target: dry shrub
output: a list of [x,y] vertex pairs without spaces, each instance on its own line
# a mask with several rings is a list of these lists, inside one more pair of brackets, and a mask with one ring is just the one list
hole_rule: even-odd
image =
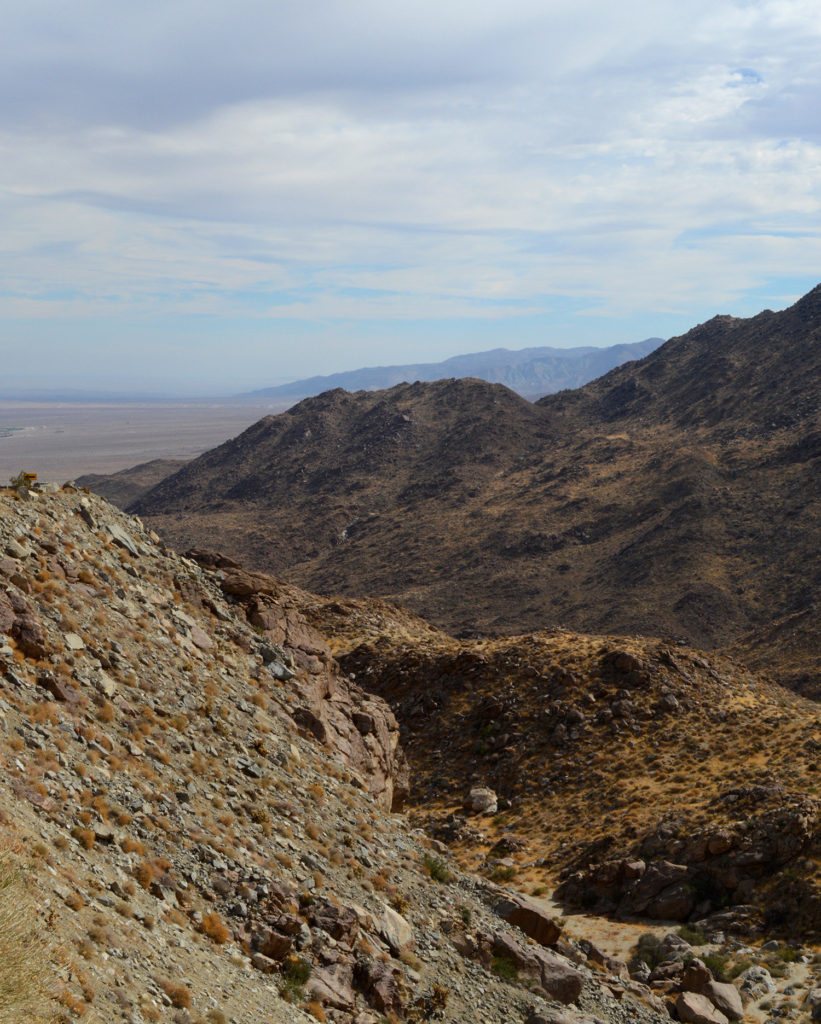
[[145,856],[145,849],[141,841],[125,835],[120,841],[120,846],[124,853],[136,853],[140,856]]
[[184,983],[176,983],[164,978],[158,981],[160,986],[169,998],[174,1006],[178,1008],[183,1009],[190,1007],[191,1003],[191,995],[190,991]]
[[325,1022],[327,1018],[324,1010],[322,1006],[319,1002],[313,1000],[304,1005],[305,1011],[314,1017],[318,1021]]
[[201,927],[201,931],[213,941],[218,944],[223,944],[229,940],[231,933],[218,913],[212,912],[205,915],[202,920]]
[[85,850],[90,850],[94,847],[95,839],[95,834],[93,830],[76,826],[72,830],[71,834],[80,844]]
[[66,906],[75,911],[82,909],[85,905],[85,901],[81,894],[75,891],[68,894],[65,899]]
[[149,862],[143,861],[136,865],[133,871],[134,878],[142,888],[148,890],[155,877],[155,870]]
[[113,704],[106,700],[100,707],[97,714],[98,719],[102,722],[109,723],[115,718],[115,709]]
[[49,1010],[49,953],[47,941],[37,920],[33,902],[26,887],[26,880],[18,858],[0,842],[0,1024],[34,1024],[53,1020],[53,1015]]

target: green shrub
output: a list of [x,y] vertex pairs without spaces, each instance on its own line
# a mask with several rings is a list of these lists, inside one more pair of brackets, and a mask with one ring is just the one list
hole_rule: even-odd
[[304,997],[304,986],[311,975],[311,964],[299,958],[295,958],[285,962],[282,969],[281,976],[280,991],[283,997],[290,1002],[300,1002]]
[[722,982],[728,982],[730,979],[727,966],[728,962],[727,956],[719,953],[706,953],[702,959],[704,963],[710,970],[717,981]]
[[729,970],[727,973],[730,980],[734,980],[736,978],[753,965],[751,961],[747,960],[742,960],[735,964]]
[[422,863],[429,876],[435,881],[443,883],[448,883],[453,881],[454,876],[444,861],[425,852],[422,859]]
[[648,932],[640,935],[634,950],[634,959],[643,961],[652,969],[661,962],[661,956],[659,952],[660,940],[653,932]]
[[518,980],[518,971],[514,963],[509,959],[505,957],[494,957],[491,963],[491,970],[498,976],[504,980],[512,982]]
[[691,927],[687,925],[683,925],[678,931],[678,935],[685,941],[692,946],[701,946],[705,945],[707,941],[703,933],[699,929]]
[[516,866],[503,866],[499,865],[494,867],[490,875],[491,880],[498,882],[504,882],[511,881],[516,875]]

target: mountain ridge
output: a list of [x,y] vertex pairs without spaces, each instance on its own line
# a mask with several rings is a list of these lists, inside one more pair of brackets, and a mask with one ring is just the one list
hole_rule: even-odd
[[[502,386],[469,379],[399,385],[385,392],[327,392],[262,421],[161,482],[132,506],[179,547],[214,546],[315,591],[378,595],[402,602],[451,632],[511,633],[559,623],[571,629],[682,638],[703,649],[732,648],[806,693],[818,694],[819,635],[807,610],[821,586],[817,459],[821,452],[819,288],[792,307],[744,320],[721,315],[580,389],[529,402]],[[787,642],[786,621],[796,624],[783,669],[775,652]]]
[[472,377],[503,384],[526,397],[532,398],[552,392],[581,385],[623,362],[640,358],[663,342],[661,338],[649,338],[635,343],[624,343],[604,348],[586,346],[564,349],[545,346],[514,350],[500,348],[483,352],[455,356],[439,362],[370,367],[310,378],[246,393],[241,397],[300,399],[338,388],[350,391],[387,389],[400,384],[419,380],[430,381],[455,377]]

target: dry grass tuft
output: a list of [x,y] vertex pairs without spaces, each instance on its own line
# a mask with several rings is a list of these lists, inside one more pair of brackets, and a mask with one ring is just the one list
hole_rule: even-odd
[[213,941],[218,944],[223,944],[229,940],[231,933],[218,913],[213,912],[205,915],[202,920],[201,927],[201,931]]
[[0,843],[0,1024],[45,1024],[54,1020],[49,989],[50,977],[48,945],[37,920],[33,902],[26,888],[25,876],[18,858]]
[[185,984],[173,982],[167,979],[159,979],[159,984],[171,1001],[173,1006],[182,1009],[190,1007],[191,1003],[191,995],[190,991]]

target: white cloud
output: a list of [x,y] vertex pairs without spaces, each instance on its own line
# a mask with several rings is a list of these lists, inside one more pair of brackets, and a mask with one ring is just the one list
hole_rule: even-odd
[[796,0],[671,3],[537,2],[456,4],[363,2],[302,4],[165,2],[118,8],[81,0],[70,5],[37,2],[7,13],[10,29],[0,47],[2,91],[15,100],[0,107],[0,257],[4,269],[0,313],[8,317],[181,316],[294,318],[307,322],[546,317],[561,296],[600,314],[719,308],[772,280],[804,276],[818,264],[821,152],[816,113],[821,95],[821,7]]

